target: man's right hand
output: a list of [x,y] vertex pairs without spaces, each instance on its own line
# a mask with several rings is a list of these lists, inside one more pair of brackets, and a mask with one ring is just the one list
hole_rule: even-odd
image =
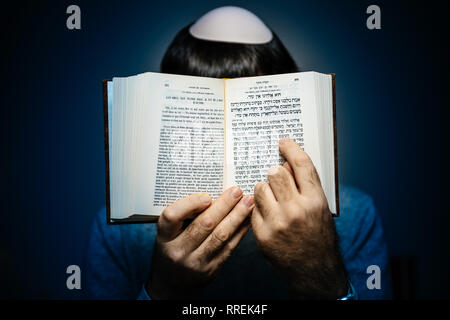
[[[248,217],[254,206],[254,198],[248,195],[242,197],[242,190],[237,187],[231,187],[212,203],[208,194],[194,194],[177,201],[165,208],[158,221],[158,231],[149,279],[146,286],[147,292],[152,299],[164,299],[193,297],[213,279],[222,264],[230,255],[248,230],[250,225]],[[186,219],[196,218],[183,230],[183,225]]]

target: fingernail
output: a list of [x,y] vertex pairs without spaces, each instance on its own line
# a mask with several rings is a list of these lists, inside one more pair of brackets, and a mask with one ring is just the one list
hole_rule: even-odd
[[242,191],[239,187],[235,187],[232,191],[232,193],[231,193],[234,198],[238,198],[242,195]]
[[254,202],[254,198],[252,196],[248,195],[243,199],[243,203],[247,206],[249,207],[253,206]]
[[208,204],[206,203],[210,203],[211,199],[211,198],[208,194],[204,193],[202,195],[201,193],[200,199],[203,203]]
[[287,143],[289,140],[288,138],[283,138],[279,140],[279,145],[283,145]]
[[278,170],[278,166],[273,166],[275,167],[271,167],[268,171],[268,175],[273,175],[277,174],[279,169]]

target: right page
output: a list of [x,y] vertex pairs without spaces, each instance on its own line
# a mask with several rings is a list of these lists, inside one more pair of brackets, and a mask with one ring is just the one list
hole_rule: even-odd
[[[253,194],[253,188],[260,181],[267,180],[267,172],[269,168],[285,161],[278,151],[278,140],[283,137],[289,137],[298,143],[310,156],[317,170],[332,213],[336,213],[336,207],[334,173],[333,119],[328,117],[332,112],[332,96],[330,75],[323,75],[313,72],[303,72],[277,75],[230,79],[225,81],[225,127],[226,161],[225,165],[226,175],[225,186],[237,185],[243,189],[245,193]],[[322,84],[328,82],[330,86]]]

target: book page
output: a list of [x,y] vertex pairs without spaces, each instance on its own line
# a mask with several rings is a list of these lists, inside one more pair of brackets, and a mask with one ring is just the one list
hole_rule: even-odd
[[267,181],[267,172],[269,168],[285,161],[279,152],[278,142],[281,137],[289,137],[298,143],[310,156],[320,176],[322,171],[321,167],[315,105],[313,72],[276,75],[233,79],[225,81],[226,103],[226,148],[227,186],[236,185],[242,188],[245,193],[253,194],[254,186],[261,181]]
[[140,134],[141,140],[137,154],[139,161],[137,173],[139,172],[136,188],[135,214],[149,214],[156,215],[160,214],[164,207],[183,197],[193,193],[207,192],[215,199],[223,190],[224,142],[224,95],[223,80],[210,78],[148,73],[146,81],[146,95],[141,116],[144,123]]

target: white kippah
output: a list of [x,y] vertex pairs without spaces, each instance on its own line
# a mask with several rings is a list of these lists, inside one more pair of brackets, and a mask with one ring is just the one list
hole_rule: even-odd
[[240,7],[230,6],[224,6],[213,10],[205,14],[200,18],[190,27],[189,32],[194,37],[203,40],[248,44],[262,44],[270,42],[273,37],[271,30],[255,15],[249,11]]

